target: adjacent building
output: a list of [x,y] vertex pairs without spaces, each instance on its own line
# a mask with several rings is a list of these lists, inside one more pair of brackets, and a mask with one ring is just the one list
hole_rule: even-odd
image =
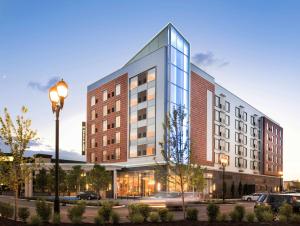
[[207,181],[206,194],[217,196],[221,193],[222,185],[222,175],[220,167],[220,158],[228,158],[225,178],[228,196],[235,196],[256,191],[274,191],[279,190],[283,156],[283,130],[278,123],[217,83],[214,78],[190,62],[190,44],[185,38],[172,24],[169,24],[160,32],[120,69],[88,86],[87,91],[86,152],[87,162],[118,166],[116,191],[118,196],[140,195],[145,196],[150,195],[159,190],[164,190],[155,175],[155,165],[164,163],[159,142],[163,141],[164,131],[163,126],[166,116],[174,106],[181,106],[188,116],[182,127],[184,138],[190,141],[190,147],[193,151],[191,156],[193,163],[201,165],[207,169],[205,174]]

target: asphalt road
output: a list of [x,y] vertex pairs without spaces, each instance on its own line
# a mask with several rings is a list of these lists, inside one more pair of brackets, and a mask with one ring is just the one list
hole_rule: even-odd
[[[236,204],[240,204],[244,206],[245,206],[246,212],[251,212],[253,211],[254,203],[252,202],[238,202],[235,204],[222,204],[220,205],[220,209],[221,213],[228,213],[233,210],[233,209]],[[86,210],[84,216],[85,217],[84,221],[87,222],[94,222],[94,218],[97,216],[97,212],[99,207],[86,207]],[[121,206],[122,207],[118,207],[114,208],[114,212],[115,210],[120,216],[120,221],[123,222],[127,222],[128,220],[127,215],[128,217],[128,211],[127,207]],[[200,211],[198,216],[199,220],[203,220],[203,221],[207,220],[206,209],[207,205],[203,204],[192,205]],[[31,201],[20,199],[19,202],[19,206],[26,207],[30,208],[31,215],[35,214],[35,201]],[[67,209],[71,207],[69,206],[61,206],[61,220],[64,222],[69,222],[67,215]],[[0,196],[0,201],[3,202],[14,203],[14,201],[13,197],[7,196]],[[174,220],[179,220],[183,219],[183,215],[182,211],[177,211],[173,213],[175,218]]]

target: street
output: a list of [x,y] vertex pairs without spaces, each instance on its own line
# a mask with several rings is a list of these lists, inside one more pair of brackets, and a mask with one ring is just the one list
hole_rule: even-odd
[[[221,204],[220,209],[221,213],[228,213],[233,210],[234,206],[237,204],[243,205],[247,212],[253,212],[254,202],[244,202],[240,201],[235,204]],[[95,207],[87,206],[84,216],[84,222],[88,222],[93,223],[98,211],[99,207]],[[128,217],[128,209],[124,205],[119,207],[114,207],[114,211],[120,215],[120,222],[128,222],[127,215]],[[198,219],[201,221],[207,221],[206,208],[207,204],[194,204],[193,207],[197,208],[199,211]],[[31,215],[35,214],[35,200],[31,201],[22,199],[19,199],[19,207],[27,207],[30,209]],[[61,214],[61,222],[69,222],[67,215],[67,209],[71,207],[67,205],[67,206],[60,206]],[[10,196],[0,196],[0,202],[4,202],[13,203],[14,198]],[[175,211],[174,214],[174,220],[181,220],[183,217],[182,211]],[[121,204],[126,204],[131,203],[136,201],[119,200]]]

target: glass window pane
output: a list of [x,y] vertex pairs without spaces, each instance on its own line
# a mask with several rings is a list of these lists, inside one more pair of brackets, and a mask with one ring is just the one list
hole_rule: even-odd
[[107,90],[104,90],[103,93],[103,101],[106,101],[107,99]]
[[185,55],[189,55],[189,46],[187,42],[184,42],[184,51],[183,51]]
[[184,67],[183,68],[185,72],[188,72],[188,57],[184,55],[183,64],[184,62]]
[[169,66],[171,67],[170,70],[171,68],[169,81],[175,84],[176,84],[176,79],[177,73],[176,75],[177,68],[173,65]]
[[177,61],[176,59],[177,55],[176,57],[176,52],[177,50],[175,48],[171,47],[171,63],[175,65],[176,65],[176,61]]
[[154,99],[155,97],[155,87],[151,87],[153,88],[148,89],[147,93],[147,97],[148,101]]
[[131,112],[130,121],[132,123],[136,123],[137,121],[137,111],[133,112]]
[[120,84],[117,84],[116,86],[116,90],[115,93],[116,91],[116,96],[119,95],[120,95],[121,88]]
[[153,107],[149,107],[147,110],[147,117],[148,119],[156,117],[155,116],[155,106],[151,106]]
[[131,129],[130,132],[130,141],[136,141],[137,139],[137,129]]
[[116,102],[116,112],[120,111],[120,100],[119,100],[117,101]]
[[155,125],[151,125],[147,127],[147,137],[149,138],[150,137],[154,137],[155,133]]
[[176,42],[177,36],[176,32],[172,27],[171,32],[171,46],[172,44],[175,48],[176,46]]
[[176,86],[172,84],[170,84],[170,101],[174,103],[178,103],[176,101],[177,96],[176,95]]
[[177,49],[181,51],[182,53],[184,51],[183,46],[183,40],[178,34],[177,39]]
[[137,94],[133,95],[131,97],[130,103],[131,102],[130,104],[131,106],[132,107],[137,105]]
[[183,87],[184,89],[189,90],[189,82],[188,73],[184,72],[183,75],[183,85],[184,83]]
[[154,68],[148,71],[147,82],[151,82],[151,81],[155,80],[155,69]]
[[130,90],[131,90],[137,87],[138,85],[138,77],[133,77],[135,78],[131,78],[130,83]]
[[95,96],[92,96],[91,99],[91,106],[94,106],[96,101],[94,100],[96,100]]
[[176,66],[183,70],[183,56],[184,56],[181,52],[177,51],[176,52]]
[[116,128],[120,127],[120,116],[117,116],[116,119]]

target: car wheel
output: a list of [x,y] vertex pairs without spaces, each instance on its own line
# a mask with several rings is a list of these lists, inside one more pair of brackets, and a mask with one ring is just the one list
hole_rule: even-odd
[[247,198],[247,201],[250,202],[251,200],[251,198]]

